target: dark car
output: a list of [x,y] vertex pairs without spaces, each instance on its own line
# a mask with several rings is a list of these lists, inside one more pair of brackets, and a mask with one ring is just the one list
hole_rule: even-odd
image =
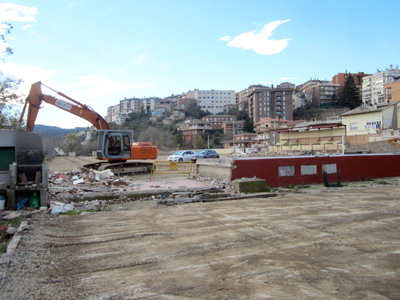
[[219,154],[216,151],[212,150],[201,150],[196,154],[191,157],[191,160],[195,162],[197,159],[212,158],[219,158]]

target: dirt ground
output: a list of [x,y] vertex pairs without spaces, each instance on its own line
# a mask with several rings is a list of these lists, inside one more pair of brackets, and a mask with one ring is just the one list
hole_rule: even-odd
[[400,299],[400,221],[399,186],[391,185],[306,194],[289,194],[267,199],[253,199],[208,203],[197,203],[175,206],[159,206],[151,201],[136,202],[136,206],[126,206],[124,211],[95,213],[82,216],[52,216],[39,214],[30,220],[34,229],[23,236],[5,280],[0,299],[189,299],[370,299]]
[[168,206],[157,205],[155,201],[138,201],[120,205],[119,211],[101,212],[78,216],[55,216],[39,213],[30,219],[33,229],[24,234],[8,269],[0,295],[1,299],[177,299],[400,299],[400,180],[396,179],[354,183],[342,189],[326,189],[321,185],[314,186],[300,193],[280,192],[278,197]]

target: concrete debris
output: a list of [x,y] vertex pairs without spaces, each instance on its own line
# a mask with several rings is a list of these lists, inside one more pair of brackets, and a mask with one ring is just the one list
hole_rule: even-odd
[[27,230],[31,230],[33,229],[32,226],[29,225],[28,221],[22,221],[20,224],[18,229],[17,232],[21,232]]
[[17,233],[17,228],[16,228],[9,226],[8,227],[6,231],[7,236],[8,235],[13,235],[16,231]]
[[230,183],[228,178],[218,178],[204,177],[200,175],[197,175],[195,178],[196,180],[214,185],[221,189],[223,189],[228,192],[228,191],[232,193],[237,193],[237,192],[234,188],[230,186]]
[[19,217],[23,214],[19,212],[10,212],[10,213],[4,216],[3,215],[3,220],[11,220]]

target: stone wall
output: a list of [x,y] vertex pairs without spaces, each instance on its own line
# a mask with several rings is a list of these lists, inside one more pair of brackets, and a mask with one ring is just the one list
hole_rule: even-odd
[[385,141],[377,141],[379,142],[375,142],[363,143],[357,144],[347,145],[345,149],[346,152],[369,151],[371,151],[371,153],[393,153],[400,152],[400,147],[391,144]]

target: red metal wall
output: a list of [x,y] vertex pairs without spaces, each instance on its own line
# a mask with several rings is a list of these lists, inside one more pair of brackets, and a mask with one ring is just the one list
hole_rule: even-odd
[[[234,160],[234,166],[231,176],[231,180],[239,179],[244,177],[251,178],[255,176],[266,180],[267,184],[273,187],[293,185],[309,184],[314,183],[323,183],[322,164],[336,164],[337,173],[328,174],[329,183],[337,182],[339,169],[341,172],[341,181],[351,181],[372,178],[379,178],[400,176],[400,154],[361,154],[359,155],[342,155],[322,157],[278,157],[256,158],[239,158]],[[295,172],[294,176],[278,176],[278,166],[295,166]],[[317,165],[317,174],[309,175],[301,175],[301,165]]]

